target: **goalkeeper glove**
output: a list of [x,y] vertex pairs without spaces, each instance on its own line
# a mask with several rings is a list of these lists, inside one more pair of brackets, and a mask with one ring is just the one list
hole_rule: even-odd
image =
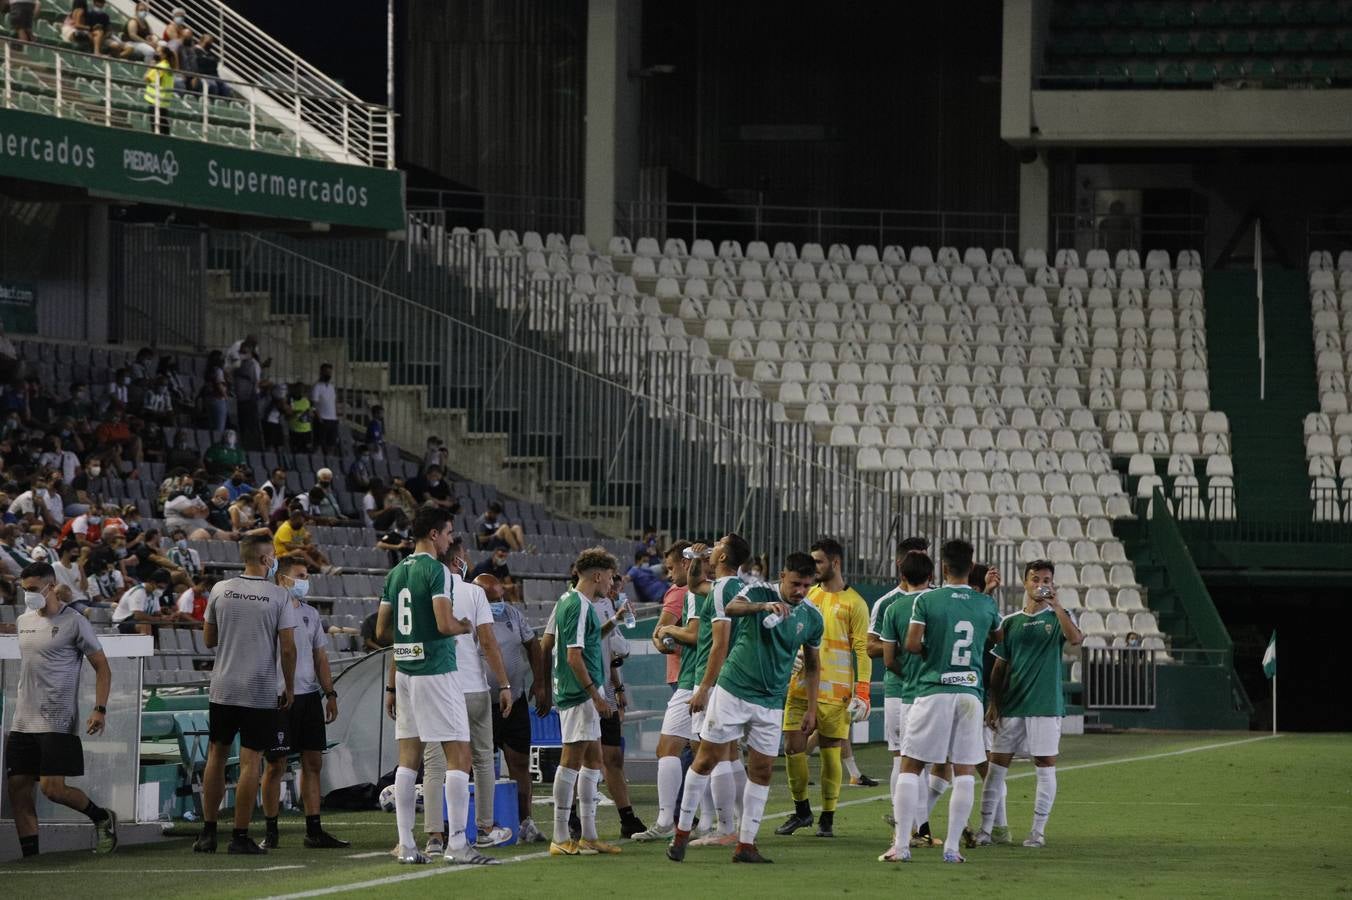
[[869,686],[867,682],[863,682],[856,685],[856,695],[852,698],[847,707],[847,711],[851,718],[852,722],[861,722],[867,719],[871,710],[869,699]]

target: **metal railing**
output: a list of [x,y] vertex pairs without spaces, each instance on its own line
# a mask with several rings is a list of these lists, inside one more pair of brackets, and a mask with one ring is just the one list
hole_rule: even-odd
[[1146,248],[1167,250],[1173,258],[1179,250],[1198,249],[1205,265],[1209,258],[1206,247],[1207,218],[1198,214],[1113,214],[1093,215],[1070,213],[1059,213],[1051,215],[1052,233],[1050,246],[1059,249],[1076,249],[1082,261],[1089,249],[1106,249],[1114,257],[1117,250]]
[[1169,582],[1179,598],[1191,629],[1202,646],[1217,648],[1232,652],[1233,644],[1224,623],[1194,562],[1178,523],[1169,508],[1160,489],[1156,486],[1152,495],[1153,503],[1148,519],[1148,537],[1152,552],[1164,562]]
[[407,192],[407,203],[410,209],[432,210],[438,221],[475,230],[485,227],[497,230],[505,228],[558,233],[569,235],[582,233],[584,228],[582,199],[574,198],[485,193],[470,191],[410,188]]
[[1148,710],[1155,709],[1157,701],[1157,650],[1124,647],[1104,648],[1081,648],[1082,669],[1081,676],[1084,693],[1084,704],[1087,709]]
[[[1260,517],[1238,517],[1228,520],[1201,519],[1189,520],[1178,516],[1178,500],[1175,498],[1175,517],[1180,530],[1186,538],[1246,543],[1352,545],[1352,523],[1346,520],[1346,511],[1350,498],[1339,488],[1312,488],[1309,492],[1310,502],[1304,511],[1280,512],[1265,509]],[[1231,488],[1219,486],[1210,489],[1213,505],[1231,492]]]
[[359,100],[327,97],[239,79],[171,69],[177,85],[171,91],[155,91],[152,102],[145,99],[147,75],[154,67],[142,62],[112,58],[0,36],[0,105],[6,108],[42,113],[108,127],[164,133],[180,138],[275,153],[393,168],[391,111]]
[[216,37],[223,67],[248,85],[251,91],[262,93],[261,103],[270,100],[279,105],[280,109],[348,153],[352,144],[369,148],[367,155],[355,157],[366,165],[394,168],[394,115],[389,109],[366,102],[219,0],[151,0],[152,13],[167,22],[173,9],[185,9],[188,23],[199,34],[205,31]]

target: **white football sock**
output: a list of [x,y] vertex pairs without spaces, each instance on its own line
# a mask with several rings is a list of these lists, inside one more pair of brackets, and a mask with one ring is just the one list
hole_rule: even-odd
[[739,754],[730,764],[734,782],[735,814],[739,823],[742,815],[742,805],[745,789],[748,783],[748,778],[744,764]]
[[466,827],[469,803],[469,774],[459,770],[451,770],[446,773],[445,792],[447,830],[445,846],[447,850],[458,850],[466,845]]
[[554,842],[561,845],[570,839],[568,824],[574,789],[578,779],[578,770],[567,768],[560,766],[555,773],[552,793],[554,802]]
[[761,785],[748,781],[743,791],[742,812],[739,839],[742,844],[755,844],[757,835],[759,829],[769,793],[769,785]]
[[1036,777],[1037,783],[1034,807],[1033,826],[1033,831],[1039,834],[1044,833],[1047,822],[1054,803],[1057,790],[1057,779],[1055,766],[1036,768]]
[[597,840],[596,821],[596,813],[598,797],[598,785],[601,778],[601,771],[584,767],[580,771],[578,785],[578,813],[581,824],[581,835],[584,840]]
[[1008,767],[990,762],[984,782],[981,798],[981,832],[989,834],[993,827],[998,812],[999,800],[1003,792],[1008,771]]
[[999,800],[996,808],[995,825],[999,827],[1007,827],[1008,823],[1006,809],[1008,788],[1007,783],[1002,783]]
[[911,823],[915,821],[923,807],[920,792],[920,778],[918,774],[902,772],[898,776],[896,789],[893,794],[893,814],[896,821],[894,843],[896,847],[908,847],[912,830]]
[[718,817],[718,830],[720,834],[732,834],[735,829],[736,786],[731,762],[726,760],[716,764],[711,776],[711,785],[714,802]]
[[975,777],[971,775],[956,775],[952,784],[953,791],[950,798],[947,836],[944,847],[945,851],[956,852],[960,849],[963,829],[966,827],[974,801],[975,788],[974,790]]
[[417,847],[413,835],[413,828],[416,817],[416,798],[415,787],[417,776],[416,770],[400,766],[396,770],[394,785],[394,796],[398,834],[401,847],[410,848]]
[[936,775],[931,775],[928,780],[928,793],[926,803],[926,817],[921,821],[928,821],[932,816],[933,809],[950,786],[948,781]]
[[676,798],[680,792],[682,781],[681,763],[679,757],[667,756],[658,759],[657,782],[659,807],[656,824],[660,829],[672,826],[676,813]]
[[889,796],[895,796],[897,780],[899,776],[901,767],[901,760],[900,756],[893,756],[889,781]]
[[843,757],[843,764],[845,769],[854,781],[860,778],[861,773],[853,755]]
[[705,794],[710,782],[710,775],[701,775],[692,768],[687,771],[684,784],[684,791],[677,828],[682,831],[690,831],[694,817],[695,809],[700,803]]

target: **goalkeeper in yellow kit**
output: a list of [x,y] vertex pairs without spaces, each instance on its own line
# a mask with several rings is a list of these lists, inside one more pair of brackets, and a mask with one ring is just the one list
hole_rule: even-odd
[[[810,552],[816,563],[818,583],[810,589],[807,599],[822,614],[825,629],[820,648],[820,682],[817,711],[817,729],[821,766],[822,809],[816,836],[833,838],[833,820],[843,778],[842,747],[848,744],[851,724],[868,718],[872,664],[867,651],[868,608],[860,594],[845,583],[842,572],[844,551],[837,541],[823,537],[813,545]],[[796,668],[789,686],[783,721],[788,779],[796,811],[775,832],[784,836],[813,824],[814,819],[808,797],[807,735],[799,729],[808,706],[804,681]]]

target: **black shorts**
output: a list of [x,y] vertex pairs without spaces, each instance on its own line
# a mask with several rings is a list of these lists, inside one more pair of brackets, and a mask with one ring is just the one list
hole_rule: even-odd
[[9,25],[12,30],[29,30],[33,29],[35,4],[31,3],[13,4],[9,9]]
[[56,776],[77,777],[84,774],[82,742],[77,735],[64,733],[38,733],[10,732],[6,742],[5,755],[6,773],[10,776]]
[[318,419],[314,425],[314,433],[319,444],[323,446],[337,446],[339,442],[339,420],[332,420]]
[[133,618],[128,618],[118,624],[118,630],[120,634],[128,635],[129,634],[138,634],[139,623]]
[[516,699],[508,715],[504,718],[497,703],[491,704],[494,747],[498,749],[506,748],[522,754],[529,754],[531,743],[531,728],[529,718],[529,702],[524,694]]
[[602,746],[622,747],[622,727],[618,712],[600,719],[601,742]]
[[258,752],[271,751],[284,745],[286,736],[281,711],[275,708],[259,708],[209,703],[209,738],[211,743],[230,745],[239,735],[241,747]]
[[277,747],[271,748],[268,752],[269,758],[280,758],[292,753],[307,751],[324,752],[327,742],[323,696],[319,691],[295,696],[291,709],[278,712],[284,733],[284,741]]

